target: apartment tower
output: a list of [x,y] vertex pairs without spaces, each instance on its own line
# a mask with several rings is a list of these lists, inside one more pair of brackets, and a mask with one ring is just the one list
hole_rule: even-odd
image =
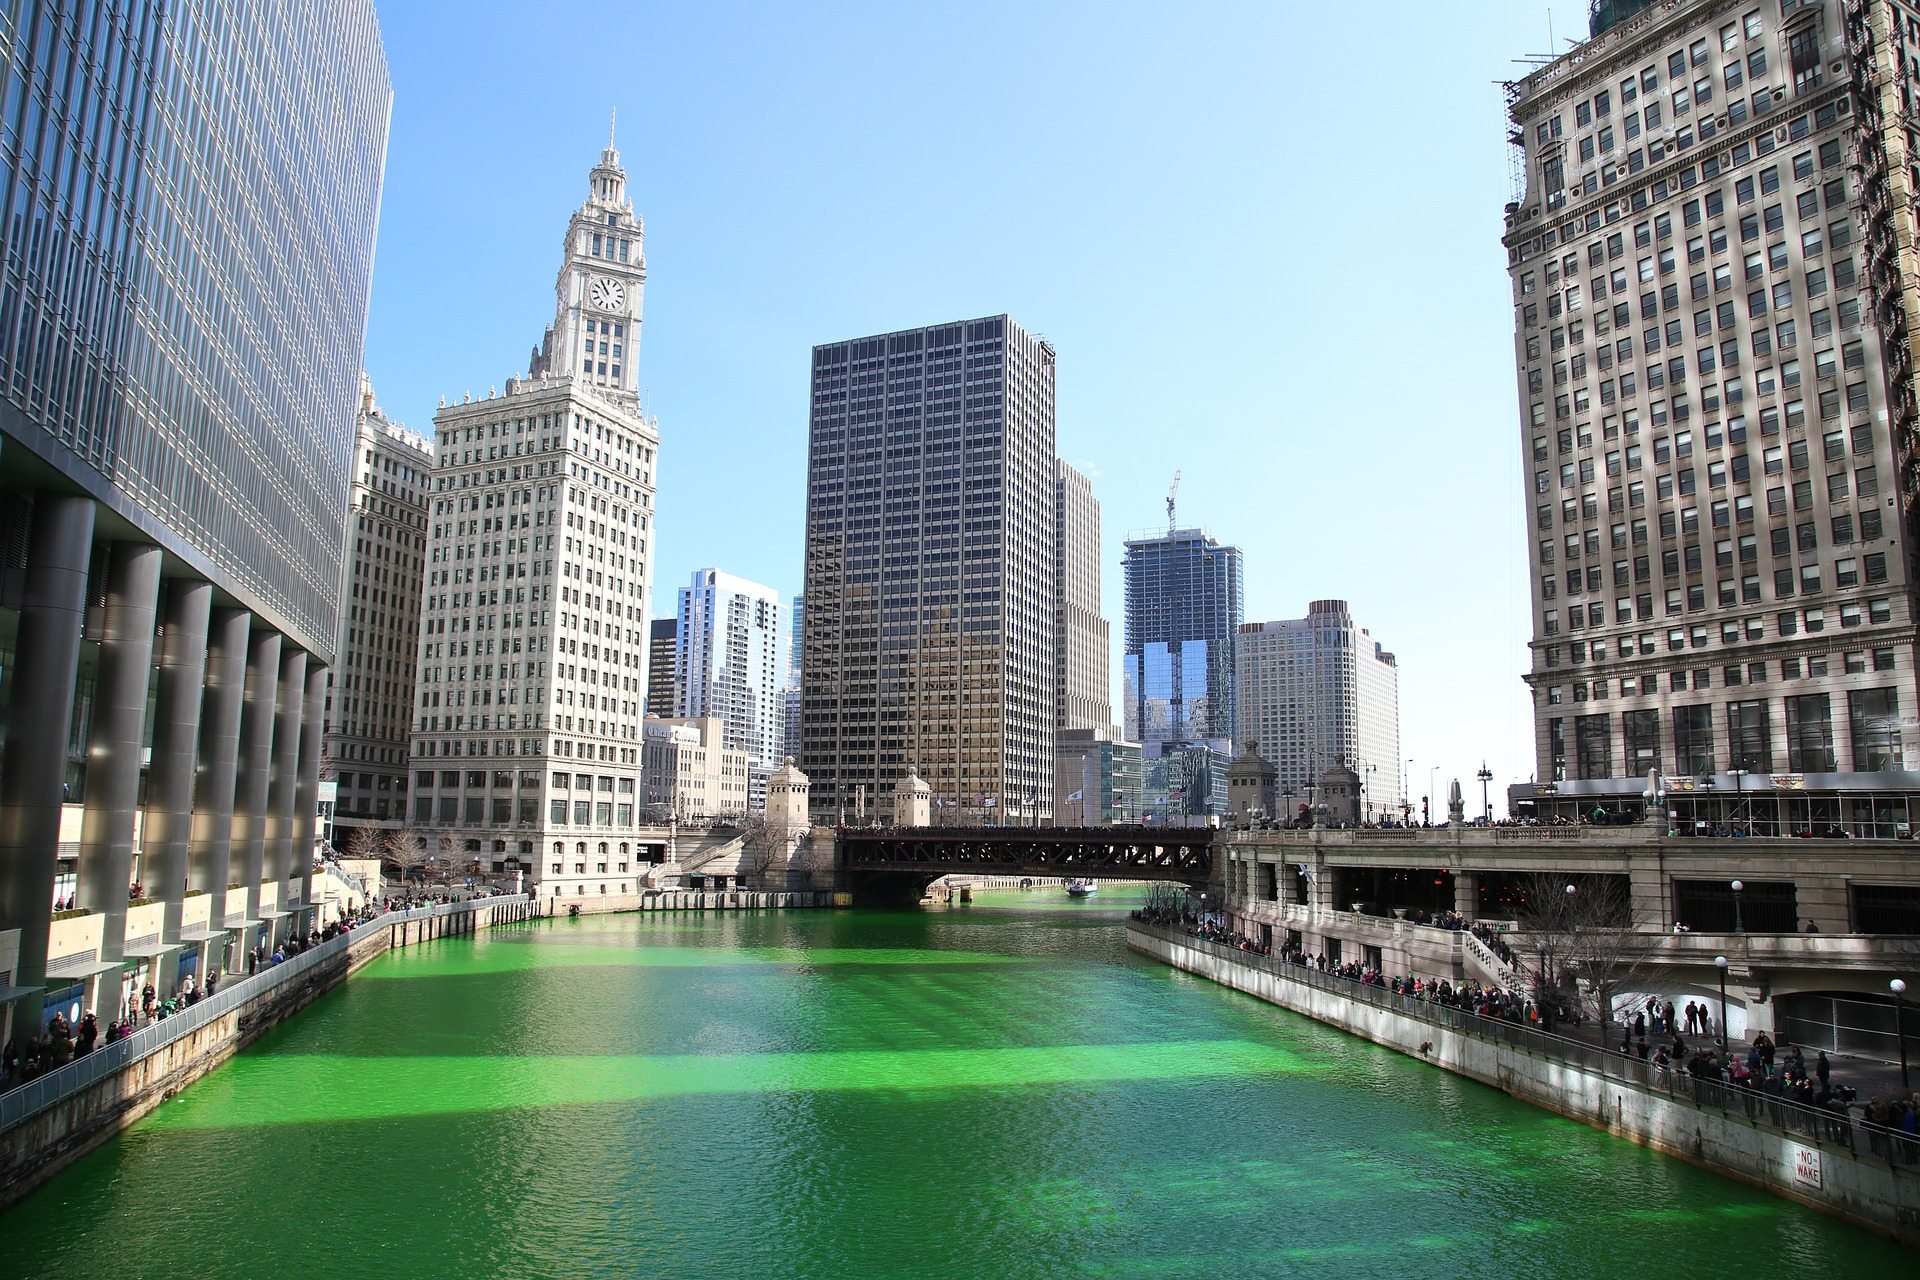
[[1298,804],[1309,800],[1323,770],[1344,763],[1359,778],[1361,811],[1365,818],[1407,817],[1401,767],[1397,663],[1394,656],[1354,622],[1345,600],[1313,600],[1304,618],[1244,624],[1237,630],[1235,654],[1236,737],[1240,745],[1255,743],[1258,754],[1276,770],[1276,792],[1291,817]]
[[712,568],[695,570],[687,587],[680,589],[675,666],[676,714],[687,718],[715,717],[723,724],[723,746],[746,754],[753,779],[748,808],[764,808],[765,781],[784,755],[784,700],[781,691],[789,656],[778,593],[772,588]]

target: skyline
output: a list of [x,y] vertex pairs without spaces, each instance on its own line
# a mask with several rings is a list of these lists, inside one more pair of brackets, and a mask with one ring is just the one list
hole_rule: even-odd
[[[1247,620],[1293,617],[1313,598],[1343,597],[1401,659],[1409,789],[1416,797],[1492,763],[1498,786],[1531,776],[1531,711],[1521,679],[1528,631],[1522,523],[1506,498],[1520,461],[1500,212],[1510,197],[1498,79],[1546,40],[1542,10],[1510,3],[1458,14],[1409,10],[1386,29],[1349,15],[1220,7],[1183,21],[1147,9],[824,16],[742,8],[698,19],[657,13],[608,38],[607,65],[656,67],[640,87],[617,77],[548,77],[548,108],[532,116],[498,85],[575,56],[570,38],[428,4],[382,15],[397,90],[366,361],[383,407],[423,433],[441,396],[482,395],[522,369],[550,306],[552,243],[617,110],[635,209],[646,220],[649,273],[640,388],[662,431],[657,582],[712,564],[794,595],[800,587],[807,364],[812,345],[964,315],[1009,314],[1060,348],[1060,456],[1090,475],[1103,513],[1104,616],[1121,619],[1121,542],[1164,527],[1165,491],[1180,470],[1179,520],[1247,550]],[[1375,353],[1356,339],[1412,306],[1448,308],[1450,342],[1393,340]],[[1272,84],[1269,50],[1289,46],[1365,49],[1369,92],[1350,95],[1347,63],[1319,58]],[[879,109],[902,93],[901,50],[943,49],[914,73],[914,102],[968,104],[932,115]],[[450,184],[485,191],[458,219],[446,215]],[[1449,145],[1406,145],[1408,117]],[[1559,30],[1574,31],[1583,6],[1559,4]],[[1360,149],[1378,173],[1351,182]],[[929,148],[930,129],[965,145]],[[860,120],[860,131],[808,125]]]

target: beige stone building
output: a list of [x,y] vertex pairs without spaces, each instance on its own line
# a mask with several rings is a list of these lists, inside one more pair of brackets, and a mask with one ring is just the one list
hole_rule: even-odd
[[745,751],[725,746],[726,722],[718,717],[648,718],[643,723],[642,769],[644,794],[654,821],[664,821],[669,814],[680,821],[741,815],[747,811],[751,755]]
[[618,154],[610,145],[590,174],[590,194],[568,222],[553,318],[525,376],[508,379],[504,392],[447,405],[436,415],[437,463],[431,495],[412,755],[411,826],[459,862],[480,862],[482,873],[528,872],[541,895],[622,895],[636,891],[640,860],[633,840],[638,814],[658,428],[639,406],[636,367],[644,281],[643,228],[626,195]]
[[1908,818],[1917,749],[1912,515],[1916,407],[1912,379],[1917,274],[1911,142],[1902,109],[1920,68],[1920,11],[1893,0],[1610,0],[1595,7],[1592,38],[1508,87],[1515,166],[1523,186],[1507,213],[1534,625],[1529,683],[1536,703],[1538,790],[1564,797],[1637,796],[1652,769],[1763,814],[1778,829]]
[[414,698],[420,610],[426,550],[427,494],[434,466],[433,448],[423,437],[386,418],[375,402],[372,386],[363,373],[354,445],[351,502],[336,665],[328,670],[325,759],[337,786],[332,843],[343,850],[354,827],[390,828],[404,821],[407,813],[409,735]]

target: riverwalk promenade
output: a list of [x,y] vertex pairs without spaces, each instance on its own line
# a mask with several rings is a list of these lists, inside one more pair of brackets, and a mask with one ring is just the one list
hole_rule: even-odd
[[1800,1106],[1768,1094],[1612,1052],[1602,1046],[1396,993],[1390,989],[1207,940],[1181,929],[1137,919],[1127,921],[1128,946],[1139,953],[1483,1083],[1527,1102],[1857,1223],[1920,1248],[1920,1142],[1867,1122],[1853,1111]]

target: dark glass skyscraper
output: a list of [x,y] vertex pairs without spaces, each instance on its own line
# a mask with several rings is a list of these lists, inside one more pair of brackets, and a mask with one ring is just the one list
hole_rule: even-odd
[[932,786],[936,822],[1030,824],[1052,813],[1055,699],[1055,354],[1004,315],[822,345],[813,351],[805,577],[801,757],[815,814],[830,819],[885,810],[895,783],[913,769]]
[[[0,983],[24,991],[16,1007],[31,1020],[46,994],[112,1013],[125,983],[171,989],[180,976],[221,960],[226,940],[303,919],[326,671],[335,642],[349,462],[391,93],[374,11],[368,0],[14,0],[0,9],[0,654]],[[101,918],[99,944],[80,959],[48,955],[48,910],[56,891]],[[130,883],[140,882],[165,912],[124,963]],[[56,859],[63,807],[84,814],[76,856]]]

